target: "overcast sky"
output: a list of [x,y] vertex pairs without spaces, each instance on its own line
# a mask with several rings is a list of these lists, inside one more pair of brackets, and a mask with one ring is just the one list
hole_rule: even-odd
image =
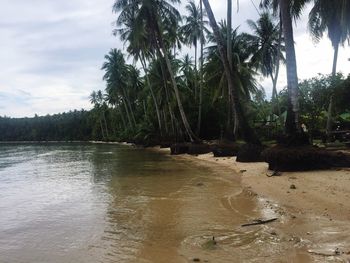
[[[113,28],[112,23],[116,18],[111,11],[113,0],[62,0],[58,1],[48,0],[1,0],[0,19],[0,116],[22,117],[27,116],[52,114],[75,109],[90,109],[88,97],[93,90],[104,89],[101,68],[104,56],[111,48],[122,48],[123,44],[111,34]],[[305,15],[299,22],[295,31],[295,36],[299,79],[312,77],[319,73],[330,73],[333,55],[332,49],[329,39],[324,39],[318,45],[314,44],[308,34],[306,26],[307,14],[307,9]],[[240,0],[239,12],[235,6],[234,19],[235,26],[240,26],[240,30],[248,30],[244,22],[248,19],[255,19],[259,16],[252,3],[258,4],[261,0]],[[340,49],[339,55],[338,69],[346,74],[350,74],[350,47]],[[211,5],[218,20],[223,19],[226,13],[226,0],[211,0]],[[282,69],[279,85],[279,90],[286,85],[285,69]],[[266,89],[266,93],[270,94],[271,81],[261,79],[261,83]]]

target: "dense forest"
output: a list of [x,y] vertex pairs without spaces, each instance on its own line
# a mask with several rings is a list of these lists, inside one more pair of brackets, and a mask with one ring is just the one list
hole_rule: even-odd
[[91,115],[91,112],[85,111],[74,111],[72,112],[53,115],[49,115],[41,117],[37,116],[33,118],[16,118],[0,117],[0,141],[84,141],[91,140],[94,136],[92,128],[94,121]]
[[[350,77],[337,72],[338,46],[348,45],[350,34],[350,4],[345,0],[262,0],[260,6],[258,21],[247,20],[251,32],[242,32],[237,28],[232,28],[232,1],[227,0],[227,19],[217,23],[208,0],[196,1],[191,0],[186,3],[186,14],[181,15],[178,10],[180,0],[116,0],[112,10],[116,15],[114,35],[125,43],[125,51],[113,48],[105,55],[105,61],[101,68],[104,72],[105,90],[93,91],[89,97],[94,109],[87,111],[76,111],[52,116],[18,119],[0,118],[0,140],[88,140],[127,141],[145,144],[182,141],[197,142],[202,140],[223,139],[232,141],[239,140],[259,145],[263,141],[275,140],[284,136],[296,144],[300,143],[299,137],[307,137],[309,142],[314,139],[335,140],[334,131],[350,129]],[[334,60],[329,66],[330,74],[316,76],[311,79],[300,81],[298,77],[293,34],[293,26],[308,4],[312,5],[308,23],[309,32],[316,43],[326,34],[334,47]],[[271,78],[272,98],[267,98],[264,88],[259,83],[262,77]],[[281,63],[287,68],[287,82],[284,87],[277,87]],[[184,52],[183,46],[187,46],[194,57]]]

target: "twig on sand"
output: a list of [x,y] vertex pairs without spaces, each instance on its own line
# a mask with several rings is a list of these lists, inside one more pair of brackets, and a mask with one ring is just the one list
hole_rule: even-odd
[[277,220],[279,218],[273,218],[271,219],[264,220],[260,219],[255,220],[251,223],[249,223],[241,225],[243,227],[249,226],[258,225],[269,223]]

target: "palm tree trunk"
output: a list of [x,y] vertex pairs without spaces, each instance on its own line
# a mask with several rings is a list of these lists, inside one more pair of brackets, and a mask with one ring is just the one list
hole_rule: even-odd
[[[282,25],[281,14],[280,16],[280,20],[279,37],[278,42],[276,62],[275,61],[276,66],[275,71],[275,75],[273,79],[273,92],[275,92],[275,97],[278,115],[280,118],[281,114],[281,111],[278,96],[277,87],[277,83],[279,75],[280,65],[281,55],[282,37]],[[272,74],[271,75],[272,77]]]
[[228,61],[230,66],[231,72],[233,67],[232,62],[232,38],[231,33],[232,35],[232,0],[227,0],[227,53]]
[[200,68],[199,72],[200,76],[199,91],[199,100],[198,113],[197,128],[196,132],[197,136],[200,136],[201,127],[202,119],[202,113],[203,93],[203,66],[204,46],[204,39],[203,20],[203,7],[202,0],[200,0],[200,8],[201,24],[201,28],[200,47]]
[[[165,80],[164,78],[164,86],[166,98],[167,103],[169,112],[171,125],[172,133],[174,136],[175,132],[175,118],[174,113],[172,108],[169,94],[166,81]],[[164,75],[164,72],[163,73]],[[165,79],[165,76],[164,77]]]
[[150,89],[151,96],[153,100],[156,112],[160,134],[162,137],[162,129],[160,113],[158,104],[152,87],[150,84],[150,82],[148,72],[146,66],[145,60],[143,56],[141,56],[140,60],[144,71],[145,73],[147,84]]
[[130,128],[133,129],[134,125],[133,127],[133,122],[132,122],[128,108],[126,103],[125,98],[123,98],[123,102],[122,102],[124,106],[126,112],[127,118],[129,122]]
[[[232,0],[227,0],[227,57],[230,68],[231,73],[233,68],[232,55]],[[237,110],[233,109],[233,114],[234,122],[233,133],[235,137],[237,136],[238,132],[239,123],[236,111]]]
[[134,126],[136,126],[136,121],[132,106],[131,105],[130,101],[127,95],[124,87],[122,87],[123,94],[124,100],[125,100],[127,104],[126,106],[129,108],[132,121],[133,121]]
[[[330,138],[330,134],[332,131],[332,124],[333,124],[332,120],[332,116],[334,104],[334,95],[332,94],[330,98],[330,101],[327,114],[327,118],[326,133],[329,140]],[[334,54],[332,72],[332,78],[334,79],[336,75],[337,71],[337,64],[339,48],[339,44],[334,46]]]
[[[278,75],[276,75],[274,78],[272,71],[270,74],[270,76],[273,84],[272,93],[272,102],[273,104],[277,109],[278,116],[282,115],[281,114],[279,102],[278,98],[277,85],[277,81]],[[278,74],[278,70],[279,66],[277,66],[276,73],[276,74]],[[273,115],[273,111],[272,109],[272,113]]]
[[227,53],[224,46],[224,41],[222,40],[220,32],[210,5],[208,0],[203,0],[203,3],[206,9],[209,20],[214,33],[215,38],[218,46],[218,50],[224,67],[228,83],[229,91],[232,97],[232,108],[235,113],[242,132],[242,136],[245,141],[250,143],[254,143],[261,144],[257,137],[254,131],[250,126],[240,103],[238,90],[234,88],[234,79],[232,71],[229,64]]
[[334,48],[334,55],[333,62],[332,73],[332,77],[336,77],[335,76],[337,72],[337,62],[338,58],[339,46],[339,42]]
[[328,108],[327,119],[326,133],[329,140],[330,137],[330,134],[332,130],[332,117],[334,96],[332,95],[331,94],[329,106]]
[[198,95],[198,89],[197,74],[197,58],[198,60],[197,55],[197,43],[193,46],[195,46],[195,83],[194,87],[195,91],[195,101],[197,101]]
[[105,137],[103,127],[101,117],[99,121],[100,122],[100,126],[102,135],[102,139],[106,138]]
[[198,58],[197,54],[198,48],[197,47],[197,43],[194,44],[195,50],[195,70],[197,73],[197,62]]
[[288,108],[288,115],[286,123],[286,133],[292,136],[300,132],[299,113],[299,98],[298,83],[297,68],[295,51],[294,42],[292,20],[290,10],[290,0],[280,0],[280,9],[282,18],[283,28],[286,50],[286,57],[287,79],[288,84],[287,84],[289,99],[290,106]]
[[103,118],[105,129],[107,140],[109,137],[109,135],[107,123],[105,115],[105,111],[103,109],[103,115],[102,113],[103,117]]
[[169,135],[168,129],[169,131],[168,127],[166,115],[166,112],[164,108],[163,109],[162,114],[163,112],[162,116],[163,114],[164,123],[165,131],[166,135]]
[[162,35],[159,28],[159,25],[157,25],[156,31],[158,35],[159,44],[163,54],[166,64],[170,77],[172,85],[174,90],[177,103],[179,109],[183,124],[185,128],[187,134],[191,142],[192,142],[196,139],[197,139],[191,128],[189,124],[185,113],[183,107],[181,100],[180,95],[178,88],[169,58],[168,53],[167,55],[167,50],[163,41]]
[[166,71],[163,64],[164,60],[160,51],[160,49],[158,46],[157,49],[156,49],[158,57],[161,63],[160,64],[161,72],[162,72],[164,88],[166,96],[167,105],[168,105],[169,112],[171,123],[172,131],[174,135],[175,133],[175,125],[174,120],[175,120],[173,111],[171,105],[170,97],[168,92],[167,83],[167,78]]
[[122,108],[120,108],[119,112],[121,117],[124,128],[125,131],[127,127],[127,125],[122,111]]

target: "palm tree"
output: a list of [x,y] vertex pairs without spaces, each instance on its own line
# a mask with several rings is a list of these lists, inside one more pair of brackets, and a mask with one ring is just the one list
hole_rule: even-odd
[[305,4],[311,0],[262,0],[262,6],[272,6],[275,12],[279,10],[282,26],[285,45],[286,58],[287,78],[288,100],[288,111],[286,123],[286,131],[288,135],[294,137],[301,132],[299,117],[299,99],[298,82],[297,67],[294,43],[293,28],[293,18],[295,19],[299,18]]
[[[90,94],[89,99],[90,97],[90,101],[94,106],[97,112],[99,117],[98,118],[100,125],[101,132],[103,140],[109,137],[108,133],[108,129],[104,111],[105,109],[105,107],[103,99],[103,95],[101,90],[98,91],[94,91]],[[103,127],[103,122],[101,121],[104,121],[104,126],[106,127]]]
[[254,131],[251,127],[246,117],[240,101],[238,89],[234,85],[234,76],[229,63],[227,51],[225,48],[224,40],[220,31],[208,0],[203,0],[204,5],[210,22],[217,45],[218,49],[224,68],[227,79],[229,92],[232,99],[232,108],[235,113],[242,132],[242,136],[245,141],[253,143],[260,143]]
[[202,113],[203,93],[203,71],[204,51],[204,45],[206,41],[204,34],[205,30],[204,23],[203,3],[202,0],[200,0],[200,10],[201,28],[201,32],[200,51],[200,74],[199,93],[199,103],[197,127],[197,132],[198,136],[200,134],[202,119]]
[[[350,25],[344,24],[344,19],[346,20],[347,13],[347,6],[347,2],[342,0],[331,1],[323,0],[314,0],[314,5],[309,15],[309,28],[314,39],[317,42],[322,38],[325,31],[327,30],[329,39],[330,39],[334,50],[333,62],[332,71],[332,76],[335,77],[337,72],[337,62],[338,56],[339,46],[344,44],[346,40],[348,40],[350,36]],[[333,94],[330,98],[330,101],[328,111],[327,125],[326,129],[328,135],[331,131],[332,127],[333,97]]]
[[314,0],[314,5],[309,15],[309,28],[314,40],[317,42],[322,38],[326,30],[329,38],[331,40],[334,51],[333,65],[332,70],[332,75],[335,76],[336,74],[337,62],[339,46],[349,39],[349,31],[350,25],[343,24],[342,20],[346,14],[345,12],[347,3],[342,0],[331,1],[323,0]]
[[278,67],[280,60],[284,61],[284,56],[282,52],[284,48],[281,43],[281,31],[280,26],[273,23],[271,15],[267,12],[263,12],[260,16],[260,18],[255,22],[251,20],[247,20],[248,25],[253,30],[253,35],[247,35],[248,40],[253,53],[251,60],[253,67],[259,70],[261,74],[265,77],[270,77],[272,81],[273,85],[272,96],[272,101],[278,104],[277,105],[278,113],[280,114],[278,103],[277,92],[277,81],[279,72]]
[[[162,137],[162,128],[159,104],[156,99],[152,85],[150,85],[147,66],[146,59],[152,57],[152,51],[151,40],[149,36],[146,32],[143,32],[144,28],[138,26],[136,23],[137,22],[136,17],[137,14],[135,9],[131,9],[131,11],[122,13],[119,17],[115,24],[116,24],[117,28],[113,30],[114,37],[115,36],[119,35],[122,41],[128,44],[127,50],[129,54],[133,56],[135,61],[140,61],[145,75],[147,87],[149,88],[156,112],[160,134]],[[125,26],[121,28],[121,26]]]
[[[205,37],[205,33],[208,33],[209,31],[206,26],[209,22],[203,19],[203,15],[202,2],[198,8],[194,1],[190,0],[186,6],[186,10],[188,11],[188,15],[184,16],[185,24],[181,28],[180,32],[183,36],[184,43],[191,46],[193,45],[195,50],[195,57],[194,61],[195,65],[196,79],[197,80],[197,75],[198,69],[197,65],[198,59],[198,42],[200,42],[201,61],[200,64],[200,75],[201,73],[203,62],[202,64],[203,48],[206,40]],[[199,98],[198,116],[197,127],[197,132],[196,130],[197,136],[200,132],[201,121],[202,111],[202,92],[203,86],[200,79],[199,91],[199,95],[197,92],[197,81],[195,87],[195,99]]]
[[[257,84],[255,78],[256,74],[254,70],[250,65],[249,60],[252,55],[251,50],[247,46],[246,34],[238,34],[236,29],[230,33],[232,46],[231,48],[232,70],[234,77],[234,84],[238,91],[240,99],[242,103],[249,103],[252,94],[254,94],[257,90]],[[206,83],[212,95],[213,102],[217,102],[224,98],[226,99],[228,108],[226,116],[227,117],[226,128],[226,136],[230,137],[235,133],[236,122],[233,122],[234,113],[232,107],[232,99],[230,96],[230,92],[228,89],[227,79],[223,65],[219,55],[217,45],[213,44],[207,48],[206,57],[206,62],[204,66],[204,72]],[[227,37],[227,28],[226,23],[219,23],[221,34],[225,40]],[[209,39],[212,43],[215,41],[213,36],[209,34]],[[235,126],[232,128],[232,122]]]
[[107,83],[107,87],[106,89],[107,93],[114,97],[121,96],[130,126],[131,127],[136,126],[136,122],[134,113],[133,109],[127,88],[131,88],[128,84],[129,69],[125,62],[124,57],[121,51],[116,49],[111,49],[109,53],[105,57],[105,61],[101,69],[105,71],[103,78]]
[[[201,15],[200,8],[196,6],[195,2],[192,0],[190,0],[186,6],[186,11],[187,9],[188,15],[184,16],[185,24],[181,27],[180,32],[183,36],[184,43],[190,46],[194,45],[195,53],[195,59],[194,61],[195,65],[195,69],[197,72],[198,51],[197,53],[198,47],[198,43],[201,39],[202,33]],[[203,23],[207,24],[207,21],[203,21]]]
[[165,42],[164,31],[166,30],[170,33],[175,33],[179,22],[182,18],[177,10],[172,4],[181,2],[178,0],[132,0],[128,1],[124,0],[116,0],[113,8],[115,12],[120,12],[117,23],[122,24],[127,27],[131,25],[125,22],[125,18],[129,16],[133,13],[135,13],[135,21],[133,24],[133,30],[135,34],[144,33],[149,34],[150,38],[149,47],[155,50],[158,57],[165,61],[166,68],[170,76],[172,86],[174,90],[177,103],[184,127],[189,138],[192,142],[196,137],[191,128],[184,111],[175,77],[174,71],[173,71],[169,57],[169,52],[170,44]]

